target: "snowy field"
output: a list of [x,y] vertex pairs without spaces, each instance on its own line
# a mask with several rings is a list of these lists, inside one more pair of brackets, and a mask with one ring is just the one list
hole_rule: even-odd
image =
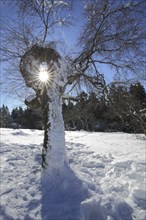
[[61,179],[58,177],[46,180],[45,185],[41,178],[41,153],[43,138],[43,131],[5,129],[1,129],[1,181],[0,185],[1,195],[1,213],[0,220],[78,220],[146,220],[146,157],[145,159],[146,147],[145,142],[141,135],[137,138],[134,134],[116,133],[91,133],[82,131],[78,132],[66,132],[66,144],[70,167],[66,171],[67,178]]

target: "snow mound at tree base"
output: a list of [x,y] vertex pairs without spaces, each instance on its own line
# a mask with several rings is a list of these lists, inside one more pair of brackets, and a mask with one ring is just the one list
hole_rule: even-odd
[[42,176],[42,186],[41,184],[42,190],[41,188],[42,194],[42,199],[41,203],[42,203],[41,213],[42,219],[47,220],[80,220],[81,218],[81,203],[87,198],[89,198],[89,194],[88,190],[84,185],[82,181],[78,178],[70,167],[66,164],[64,167],[64,172],[59,174],[60,173],[55,172],[51,175],[46,174],[47,171],[44,170]]

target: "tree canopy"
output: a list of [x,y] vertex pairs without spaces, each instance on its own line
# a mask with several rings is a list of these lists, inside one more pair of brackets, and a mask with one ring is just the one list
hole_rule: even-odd
[[16,0],[6,3],[5,7],[8,7],[12,11],[10,19],[11,23],[7,23],[8,17],[1,17],[2,35],[2,42],[1,49],[2,61],[7,63],[7,67],[9,66],[5,73],[5,78],[7,77],[7,82],[11,82],[11,87],[17,87],[20,89],[16,93],[21,93],[24,84],[19,71],[19,63],[24,53],[37,43],[42,44],[50,43],[52,34],[56,32],[59,27],[64,32],[64,26],[68,26],[69,31],[71,26],[75,25],[73,14],[76,16],[76,10],[80,10],[82,21],[82,29],[80,32],[74,53],[72,53],[69,49],[68,54],[63,54],[66,46],[63,42],[59,46],[58,42],[54,42],[58,48],[60,47],[61,53],[65,56],[68,61],[69,66],[68,83],[66,84],[67,88],[66,92],[76,88],[81,89],[91,90],[95,89],[99,92],[101,89],[105,91],[106,84],[104,78],[107,72],[103,72],[102,67],[107,65],[112,67],[118,81],[131,74],[137,74],[140,79],[144,79],[145,57],[145,5],[145,1],[143,0],[120,1],[116,0],[87,0],[78,2],[70,0],[59,1],[53,0]]

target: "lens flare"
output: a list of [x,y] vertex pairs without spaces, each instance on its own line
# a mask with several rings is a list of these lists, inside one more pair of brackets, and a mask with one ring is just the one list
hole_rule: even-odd
[[33,71],[31,72],[33,73],[35,72],[33,79],[31,82],[31,83],[35,83],[34,84],[37,88],[38,89],[42,90],[44,87],[44,85],[47,89],[48,88],[54,85],[55,82],[54,81],[55,69],[53,65],[49,65],[45,62],[42,62],[40,65],[36,66],[35,67]]
[[39,77],[40,81],[45,82],[47,82],[48,78],[49,80],[48,72],[44,70],[39,72]]

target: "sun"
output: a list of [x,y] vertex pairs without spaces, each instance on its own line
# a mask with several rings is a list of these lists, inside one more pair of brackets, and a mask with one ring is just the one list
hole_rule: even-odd
[[43,70],[39,72],[39,77],[40,81],[45,82],[47,82],[49,78],[48,73],[48,71],[44,70]]
[[39,68],[39,80],[44,83],[46,83],[49,79],[49,75],[48,66],[46,62],[42,62]]
[[47,88],[51,86],[52,85],[53,85],[54,74],[54,70],[53,66],[48,65],[46,62],[42,62],[39,66],[36,71],[36,78],[39,86],[42,87],[46,86]]

